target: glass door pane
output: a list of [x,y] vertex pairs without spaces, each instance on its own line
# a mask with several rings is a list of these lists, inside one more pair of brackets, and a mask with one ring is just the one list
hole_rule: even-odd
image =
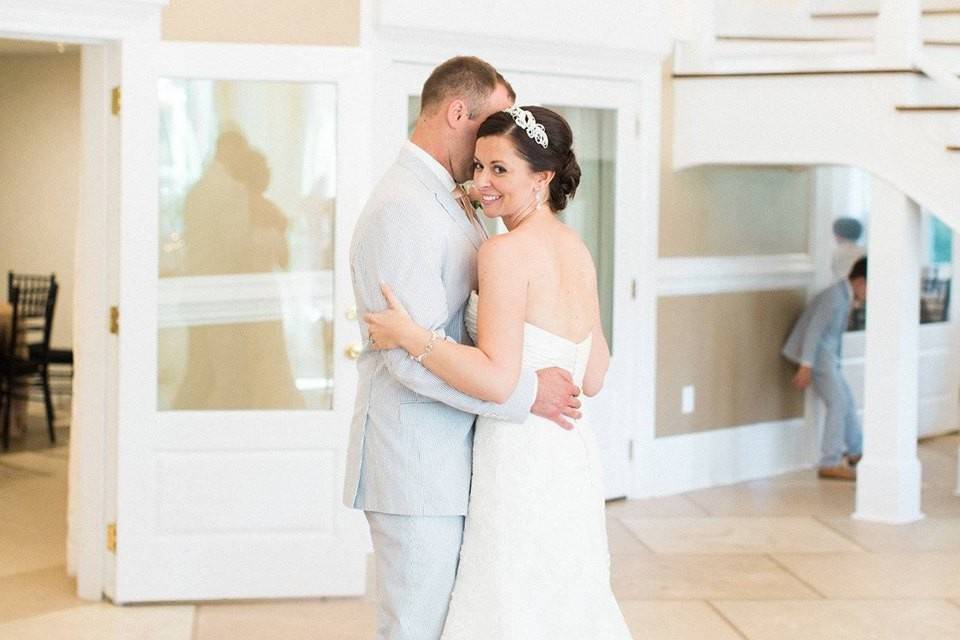
[[158,406],[161,411],[198,410],[331,409],[333,396],[334,230],[336,215],[336,88],[334,84],[190,79],[160,79],[160,230],[159,265]]
[[599,299],[604,331],[613,351],[614,245],[615,227],[617,111],[610,109],[545,105],[563,116],[568,122],[573,132],[574,150],[581,168],[581,182],[574,197],[560,216],[565,223],[576,230],[591,252],[597,270]]

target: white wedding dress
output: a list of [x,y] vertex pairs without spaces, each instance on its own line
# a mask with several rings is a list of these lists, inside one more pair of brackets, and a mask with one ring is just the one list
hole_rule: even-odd
[[[576,429],[567,432],[548,420],[531,415],[522,425],[479,417],[476,426],[471,494],[458,573],[442,640],[628,640],[632,638],[610,587],[609,560],[597,442],[586,417],[576,422]],[[524,330],[523,366],[535,369],[559,367],[570,371],[576,384],[581,385],[591,350],[590,337],[578,344],[527,323]],[[466,314],[467,329],[476,335],[477,296],[472,294]]]

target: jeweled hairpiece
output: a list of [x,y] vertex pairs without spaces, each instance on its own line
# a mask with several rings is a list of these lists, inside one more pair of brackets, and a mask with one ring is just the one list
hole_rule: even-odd
[[548,147],[548,138],[544,126],[538,123],[533,115],[530,111],[514,106],[504,111],[512,116],[517,126],[525,130],[528,136],[545,149]]

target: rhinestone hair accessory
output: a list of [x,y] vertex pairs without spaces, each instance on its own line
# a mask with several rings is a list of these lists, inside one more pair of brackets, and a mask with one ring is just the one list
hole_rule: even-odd
[[528,136],[545,149],[548,147],[548,137],[543,125],[539,124],[531,112],[519,107],[512,107],[504,111],[512,116],[517,126],[525,130]]

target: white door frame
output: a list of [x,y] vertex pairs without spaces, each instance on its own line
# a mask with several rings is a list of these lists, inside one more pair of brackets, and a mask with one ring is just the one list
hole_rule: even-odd
[[[83,44],[82,133],[82,195],[77,227],[76,296],[74,304],[76,377],[72,422],[70,510],[71,566],[76,575],[78,596],[98,601],[112,590],[112,556],[105,550],[105,524],[112,516],[113,475],[110,443],[115,443],[117,394],[115,384],[117,344],[107,331],[108,306],[131,294],[129,281],[115,272],[120,238],[137,233],[136,220],[158,206],[151,174],[156,172],[151,142],[156,136],[156,97],[151,66],[160,35],[161,10],[168,0],[49,0],[41,4],[30,0],[0,0],[0,37]],[[110,90],[114,84],[123,86],[123,117],[118,125],[110,120]],[[127,335],[127,346],[137,336]]]
[[[159,411],[158,406],[158,335],[165,306],[169,307],[158,277],[156,132],[145,155],[154,163],[150,176],[154,205],[139,234],[123,241],[139,253],[124,255],[124,274],[138,283],[136,302],[126,313],[121,339],[131,334],[138,351],[122,362],[120,423],[127,428],[118,448],[118,552],[114,601],[120,602],[360,595],[365,590],[368,541],[362,513],[342,506],[339,498],[345,467],[347,435],[357,377],[355,364],[344,353],[344,347],[359,339],[359,327],[347,317],[352,298],[349,282],[348,250],[353,219],[365,199],[369,174],[366,170],[370,123],[369,62],[363,53],[353,48],[205,43],[161,43],[152,73],[154,108],[158,77],[225,79],[260,82],[329,83],[337,84],[337,161],[336,280],[336,329],[334,410]],[[264,517],[265,498],[274,497],[282,507],[283,495],[306,466],[323,474],[314,485],[324,503],[304,516],[287,502],[279,520]],[[277,482],[237,490],[254,501],[223,500],[234,469],[251,470],[243,479],[256,479],[256,466],[263,462],[279,469],[278,458],[297,466]],[[194,474],[178,485],[181,473]],[[156,124],[159,115],[155,107],[150,118]]]
[[378,55],[376,84],[378,92],[377,140],[380,146],[375,155],[380,173],[394,156],[381,150],[399,148],[406,122],[407,96],[419,90],[423,77],[417,66],[432,67],[448,58],[468,51],[490,62],[510,80],[513,76],[536,76],[556,83],[557,94],[538,98],[538,102],[610,108],[609,100],[601,96],[578,95],[567,100],[561,98],[565,85],[618,82],[635,84],[640,103],[635,106],[636,122],[618,124],[618,144],[633,143],[630,153],[617,155],[629,158],[630,168],[618,168],[618,180],[629,178],[635,181],[629,190],[635,206],[629,207],[618,193],[617,209],[621,214],[616,223],[617,252],[625,252],[630,267],[616,271],[615,324],[629,317],[631,330],[619,332],[617,348],[631,354],[625,360],[633,365],[611,371],[609,375],[629,378],[635,393],[622,399],[633,420],[626,498],[644,495],[650,483],[646,471],[644,448],[653,443],[654,435],[656,296],[657,233],[659,189],[661,90],[661,55],[655,51],[644,51],[612,58],[609,51],[592,49],[588,46],[561,46],[538,43],[492,43],[486,39],[441,33],[428,44],[403,40],[380,37],[367,31],[367,39],[376,46]]

